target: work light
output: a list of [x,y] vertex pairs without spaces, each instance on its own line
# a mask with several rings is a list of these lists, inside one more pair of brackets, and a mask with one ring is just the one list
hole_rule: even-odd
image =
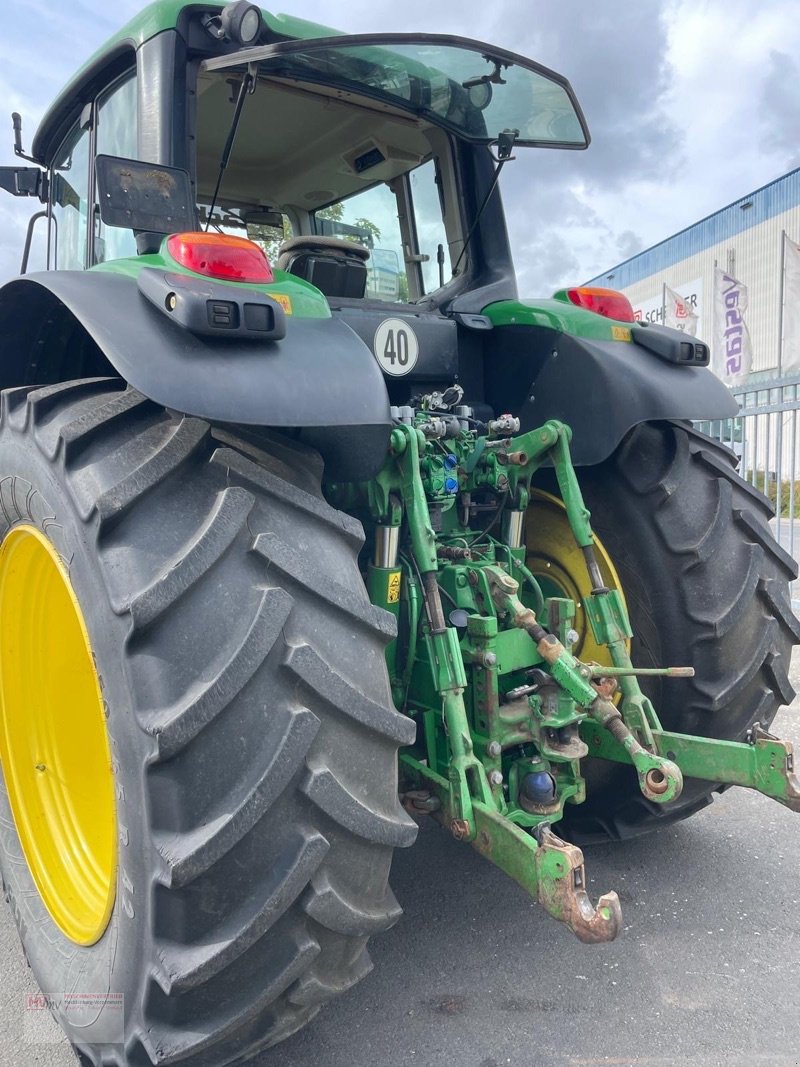
[[257,40],[262,28],[262,17],[260,9],[246,0],[237,0],[222,10],[220,17],[220,24],[225,37],[243,46],[251,45]]

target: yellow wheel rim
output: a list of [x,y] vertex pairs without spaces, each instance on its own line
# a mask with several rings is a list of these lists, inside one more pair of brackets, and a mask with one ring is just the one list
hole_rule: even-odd
[[50,916],[68,939],[82,946],[94,944],[106,930],[114,904],[117,860],[114,783],[102,696],[86,627],[65,566],[50,541],[34,526],[13,527],[0,546],[0,756],[17,831],[30,872]]
[[[568,597],[576,603],[575,629],[580,637],[572,650],[574,655],[585,661],[611,665],[606,647],[596,643],[583,607],[584,598],[590,595],[591,587],[583,555],[571,532],[563,502],[554,496],[541,490],[533,490],[526,516],[527,565],[539,582],[545,596]],[[595,534],[595,554],[606,586],[620,591],[624,597],[620,580],[611,557]]]

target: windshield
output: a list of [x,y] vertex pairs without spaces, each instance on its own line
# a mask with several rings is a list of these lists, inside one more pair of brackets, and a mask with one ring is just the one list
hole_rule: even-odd
[[394,34],[345,36],[261,47],[206,61],[203,66],[208,72],[253,64],[260,77],[325,86],[371,98],[415,114],[472,141],[491,143],[506,130],[518,130],[516,145],[583,149],[588,143],[588,132],[580,108],[566,79],[524,58],[474,41],[438,35],[417,36]]

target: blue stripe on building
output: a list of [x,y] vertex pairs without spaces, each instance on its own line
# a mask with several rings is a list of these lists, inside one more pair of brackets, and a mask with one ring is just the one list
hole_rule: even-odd
[[590,280],[587,284],[607,285],[612,274],[614,289],[624,289],[638,281],[660,272],[712,246],[730,239],[736,235],[800,204],[800,167],[749,194],[742,197],[726,207]]

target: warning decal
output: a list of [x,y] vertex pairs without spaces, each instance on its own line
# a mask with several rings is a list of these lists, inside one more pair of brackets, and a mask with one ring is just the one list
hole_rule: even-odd
[[387,603],[392,604],[398,603],[400,598],[401,578],[401,571],[397,570],[389,574],[388,578]]

